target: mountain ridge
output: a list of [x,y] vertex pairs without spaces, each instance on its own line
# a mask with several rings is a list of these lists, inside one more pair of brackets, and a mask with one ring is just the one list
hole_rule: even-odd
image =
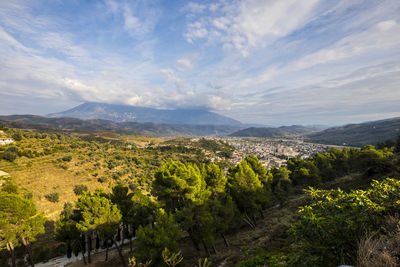
[[239,130],[229,135],[235,137],[254,137],[267,138],[284,137],[288,137],[297,135],[301,135],[313,132],[318,130],[314,127],[309,127],[298,125],[293,125],[291,126],[269,127],[251,127]]
[[57,118],[66,117],[84,119],[103,119],[115,122],[150,122],[167,124],[206,125],[218,125],[239,126],[243,125],[240,121],[209,111],[201,109],[158,109],[145,107],[111,104],[92,102],[86,102],[68,110],[56,113],[47,114],[48,117]]
[[385,141],[389,139],[395,140],[400,134],[400,117],[394,117],[396,118],[391,118],[360,123],[354,123],[341,126],[332,127],[322,131],[310,134],[306,136],[306,141],[325,144],[355,146],[360,147],[367,144],[376,145],[377,143]]
[[195,125],[173,124],[175,125],[147,122],[114,122],[109,120],[95,119],[61,118],[51,118],[34,115],[9,115],[7,116],[0,116],[0,123],[10,127],[26,129],[61,131],[97,132],[112,131],[123,133],[143,135],[154,136],[202,136],[225,135],[229,134],[241,128],[234,126],[206,125]]

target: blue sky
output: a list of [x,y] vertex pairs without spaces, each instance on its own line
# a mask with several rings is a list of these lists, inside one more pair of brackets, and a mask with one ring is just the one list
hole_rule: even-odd
[[271,125],[311,124],[334,125],[400,116],[400,0],[353,0],[349,1],[313,0],[184,1],[180,0],[153,1],[105,0],[17,0],[13,1],[0,1],[0,114],[44,114],[61,111],[87,101],[92,101],[162,108],[202,107],[247,123],[255,123]]

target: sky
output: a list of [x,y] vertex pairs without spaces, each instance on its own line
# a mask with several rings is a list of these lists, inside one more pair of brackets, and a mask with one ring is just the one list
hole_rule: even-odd
[[400,116],[400,0],[229,0],[207,1],[157,0],[0,0],[0,114],[45,114],[62,111],[88,101],[171,109],[176,108],[203,108],[248,123],[271,125],[338,125]]

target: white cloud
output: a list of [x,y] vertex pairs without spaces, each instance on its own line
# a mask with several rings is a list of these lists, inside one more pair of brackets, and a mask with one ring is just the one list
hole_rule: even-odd
[[120,7],[119,3],[113,0],[104,0],[104,4],[105,3],[107,8],[109,8],[111,12],[115,13],[119,11]]
[[184,10],[193,13],[201,13],[207,9],[207,5],[201,4],[194,2],[189,2],[184,8]]
[[333,61],[337,61],[354,57],[369,51],[376,51],[400,44],[400,26],[396,21],[390,20],[388,21],[383,21],[375,25],[371,28],[363,32],[345,37],[330,48],[324,49],[312,54],[306,56],[294,63],[290,68],[292,70],[299,70],[311,67],[320,64],[325,64]]
[[231,108],[231,102],[229,98],[229,97],[217,95],[210,94],[209,96],[208,94],[208,101],[207,106],[212,109],[217,110],[224,110],[224,111],[232,109]]
[[120,1],[110,0],[104,0],[105,6],[111,13],[117,17],[123,17],[123,29],[134,37],[137,38],[143,38],[147,35],[149,35],[154,28],[158,20],[158,11],[151,5],[151,1],[128,1],[124,0]]
[[126,6],[123,11],[124,19],[124,28],[126,29],[124,30],[137,32],[138,30],[141,26],[140,22],[138,18],[132,15],[132,13],[131,9],[127,6]]
[[189,108],[196,107],[207,108],[215,110],[229,110],[231,106],[230,97],[227,95],[220,92],[214,91],[195,91],[194,88],[190,88],[185,81],[176,74],[174,70],[168,68],[166,69],[161,69],[160,72],[166,76],[164,87],[168,90],[163,94],[158,96],[161,102],[167,107],[177,108],[182,107]]
[[[321,49],[281,66],[274,65],[269,67],[260,74],[254,77],[243,79],[238,86],[240,88],[252,87],[264,84],[278,78],[279,76],[309,69],[317,66],[331,64],[351,60],[350,64],[356,64],[355,58],[362,56],[370,57],[380,52],[400,45],[400,24],[393,20],[379,22],[370,28],[358,33],[350,35],[341,39],[329,47]],[[358,64],[366,64],[365,62],[361,61]],[[314,77],[316,72],[314,69]]]
[[207,32],[216,31],[220,33],[220,37],[213,41],[221,42],[226,47],[232,47],[240,51],[243,56],[247,56],[252,48],[257,48],[264,47],[278,38],[288,35],[296,29],[302,26],[308,21],[312,19],[311,12],[318,2],[318,0],[292,0],[288,1],[260,0],[250,0],[230,3],[221,2],[223,14],[219,16],[210,16],[206,22],[198,21],[189,24],[185,36],[188,41],[192,42],[196,39],[207,38]]
[[31,7],[39,2],[36,0],[28,1],[30,0],[21,0],[19,1],[0,1],[0,23],[18,31],[24,33],[29,33],[33,34],[37,32],[37,29],[43,30],[47,30],[53,27],[52,19],[47,16],[39,14],[34,14],[30,12]]
[[34,38],[38,44],[45,48],[55,49],[54,50],[67,56],[74,60],[84,60],[89,57],[89,53],[83,48],[75,44],[74,43],[70,34],[57,32],[45,32],[35,36]]
[[185,71],[183,70],[188,70],[193,68],[193,66],[192,62],[190,58],[181,58],[176,61],[177,65],[177,68],[180,70]]
[[1,43],[7,43],[13,47],[24,51],[28,51],[31,49],[29,49],[23,45],[14,38],[1,27],[0,28],[0,39]]
[[208,34],[209,33],[205,26],[203,22],[197,21],[188,25],[188,31],[184,36],[189,43],[193,43],[194,40],[200,38],[205,38]]
[[312,75],[304,76],[302,80],[308,80],[308,83],[294,81],[293,86],[265,89],[256,93],[246,93],[236,94],[233,100],[232,114],[240,120],[251,119],[256,122],[262,122],[267,117],[271,123],[279,125],[286,124],[294,124],[300,122],[310,124],[314,123],[326,124],[333,121],[338,124],[383,118],[387,115],[399,113],[398,104],[400,100],[400,61],[390,62],[356,69],[344,75],[333,73],[329,77],[336,75],[335,79],[328,78],[312,79]]

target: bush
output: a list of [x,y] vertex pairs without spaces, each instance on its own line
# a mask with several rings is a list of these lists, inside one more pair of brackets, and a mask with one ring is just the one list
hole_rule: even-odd
[[48,201],[55,203],[59,201],[59,193],[57,192],[51,192],[53,193],[46,194],[45,197]]
[[247,267],[264,266],[264,264],[266,261],[266,256],[262,255],[257,255],[259,256],[252,257],[245,260],[241,262],[237,265],[235,266],[240,267]]
[[392,179],[388,178],[380,182],[373,181],[370,189],[366,190],[355,190],[347,193],[341,190],[318,190],[310,188],[306,191],[311,199],[310,204],[299,208],[300,218],[297,222],[293,224],[290,231],[297,240],[300,241],[306,250],[312,252],[311,255],[319,255],[318,266],[328,266],[332,264],[338,265],[344,261],[349,264],[355,263],[357,252],[357,243],[364,236],[366,232],[374,232],[379,231],[382,223],[385,216],[394,216],[398,211],[398,205],[400,202],[400,180]]
[[73,189],[75,194],[78,195],[82,195],[83,193],[88,191],[88,187],[87,186],[83,184],[78,184],[80,185],[75,185],[74,189]]
[[6,151],[9,152],[18,153],[19,151],[17,147],[15,146],[9,146]]
[[65,170],[69,169],[67,168],[69,167],[65,164],[60,164],[59,167]]
[[19,194],[19,186],[9,181],[6,181],[3,185],[1,189],[1,191],[6,192],[10,194]]
[[17,153],[9,151],[7,151],[3,153],[2,158],[6,160],[11,162],[15,161],[15,160],[17,157]]
[[72,159],[72,155],[67,155],[63,157],[62,160],[66,162],[70,162]]
[[99,177],[97,180],[98,182],[103,183],[107,182],[109,180],[105,177]]
[[16,141],[21,141],[22,140],[22,136],[21,133],[17,132],[18,133],[14,133],[12,136],[12,138]]

